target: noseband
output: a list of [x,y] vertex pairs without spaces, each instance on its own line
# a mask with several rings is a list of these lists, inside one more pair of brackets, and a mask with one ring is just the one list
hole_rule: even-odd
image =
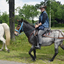
[[21,30],[23,31],[23,23],[22,21],[21,26],[19,30],[15,29],[15,31],[19,32],[19,35]]

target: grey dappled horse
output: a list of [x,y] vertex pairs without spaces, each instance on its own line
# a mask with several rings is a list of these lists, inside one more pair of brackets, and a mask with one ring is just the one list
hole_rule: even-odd
[[[37,45],[37,37],[36,35],[35,37],[33,32],[35,28],[34,26],[30,24],[26,21],[22,19],[23,20],[18,21],[18,27],[17,25],[15,32],[14,33],[17,37],[19,33],[20,34],[23,30],[24,32],[28,38],[29,43],[33,45],[32,46],[29,52],[29,54],[32,58],[34,61],[36,58],[36,50],[35,46]],[[55,53],[51,60],[49,61],[53,61],[54,59],[58,53],[58,49],[59,45],[64,51],[64,45],[62,43],[64,39],[64,36],[62,31],[57,30],[53,30],[49,36],[50,37],[42,37],[42,45],[40,46],[48,46],[54,43],[55,49]],[[34,57],[31,53],[33,50],[34,55]]]

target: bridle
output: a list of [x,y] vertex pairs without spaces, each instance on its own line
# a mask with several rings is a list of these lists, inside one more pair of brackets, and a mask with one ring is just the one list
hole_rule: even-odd
[[23,23],[22,21],[21,26],[19,30],[15,29],[15,31],[16,31],[20,34],[21,29],[23,32]]

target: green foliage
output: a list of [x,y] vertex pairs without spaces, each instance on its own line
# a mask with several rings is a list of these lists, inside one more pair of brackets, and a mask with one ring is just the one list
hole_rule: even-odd
[[7,3],[9,3],[9,0],[6,0]]
[[[55,2],[52,2],[52,4],[51,4],[51,8],[53,12],[52,14],[53,14],[55,20],[55,18],[59,18],[61,15],[60,15],[61,13],[60,12],[61,12],[61,8],[59,6],[61,6],[58,3]],[[54,13],[54,14],[53,13]]]
[[62,5],[61,8],[62,12],[61,10],[62,16],[63,21],[64,19],[64,5]]
[[8,1],[10,0],[5,0]]
[[9,16],[5,11],[0,17],[0,22],[9,24]]
[[18,24],[17,20],[21,20],[21,17],[19,15],[15,15],[15,24]]
[[55,15],[56,15],[56,18],[61,20],[62,18],[62,13],[61,15],[62,11],[61,7],[58,6],[57,9],[57,11]]
[[64,27],[64,24],[55,24],[54,28],[55,27]]
[[34,5],[28,5],[26,4],[22,7],[23,8],[19,10],[19,16],[24,17],[24,19],[29,19],[34,20],[34,16],[35,18],[37,16],[39,12],[37,10]]

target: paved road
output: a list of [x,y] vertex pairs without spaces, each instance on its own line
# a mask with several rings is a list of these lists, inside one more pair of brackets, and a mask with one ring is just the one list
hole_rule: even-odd
[[23,63],[19,62],[21,63],[12,61],[6,61],[0,60],[0,64],[25,64],[27,63]]

